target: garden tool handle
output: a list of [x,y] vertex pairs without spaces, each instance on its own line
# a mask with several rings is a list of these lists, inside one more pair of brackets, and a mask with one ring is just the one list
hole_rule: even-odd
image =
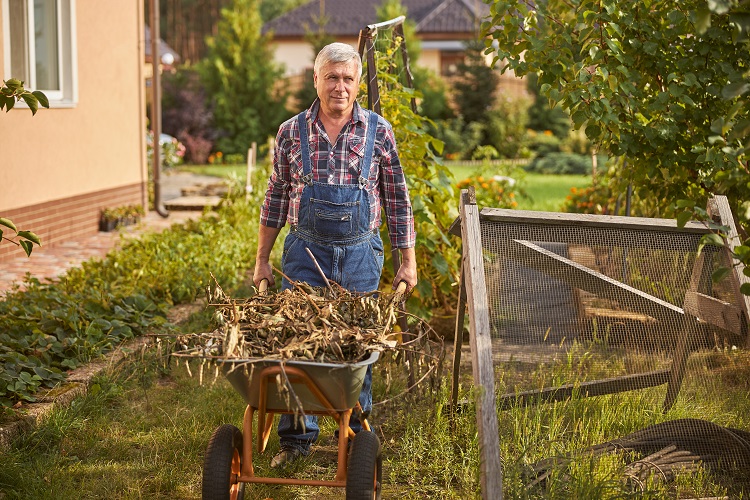
[[400,281],[393,295],[397,295],[403,297],[403,296],[406,292],[408,285],[406,281],[402,280],[403,281]]

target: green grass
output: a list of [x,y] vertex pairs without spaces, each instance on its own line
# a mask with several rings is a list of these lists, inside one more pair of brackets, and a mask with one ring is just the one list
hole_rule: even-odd
[[181,165],[175,168],[175,170],[189,172],[199,175],[222,177],[236,176],[243,181],[245,180],[247,172],[247,164],[228,164],[226,165]]
[[528,173],[519,168],[513,170],[509,168],[499,168],[495,170],[469,165],[459,162],[451,162],[447,164],[449,169],[453,174],[456,182],[477,175],[488,177],[496,175],[507,175],[517,180],[516,190],[518,194],[516,198],[519,210],[550,211],[560,211],[563,204],[572,187],[585,187],[591,185],[591,176],[585,175],[560,175]]
[[[217,426],[227,423],[240,427],[245,404],[222,375],[214,379],[212,369],[204,370],[203,385],[199,385],[199,364],[191,362],[191,376],[183,363],[165,368],[151,352],[97,378],[87,396],[76,399],[70,407],[55,411],[43,425],[17,442],[14,448],[0,457],[0,487],[5,499],[135,499],[200,498],[203,454],[211,434]],[[746,498],[750,483],[740,475],[717,478],[700,471],[680,475],[674,484],[626,482],[624,472],[628,458],[617,454],[594,458],[582,455],[552,467],[548,481],[530,487],[534,462],[559,456],[621,436],[658,422],[698,415],[719,424],[741,429],[749,429],[750,401],[746,398],[749,360],[747,352],[721,353],[713,352],[693,357],[677,405],[665,415],[660,410],[664,390],[655,388],[592,398],[575,398],[554,404],[520,407],[498,412],[505,495],[510,499],[648,498],[653,499],[711,497]],[[404,396],[403,366],[386,356],[375,365],[374,382],[375,407],[370,420],[383,445],[384,469],[383,498],[424,499],[456,499],[479,498],[479,458],[475,415],[470,405],[454,415],[447,411],[449,399],[449,376],[432,389],[426,382],[418,392]],[[332,419],[323,419],[321,437],[312,454],[280,475],[312,479],[332,479],[336,466],[332,435],[335,425]],[[342,499],[341,488],[247,485],[245,499]],[[253,455],[256,475],[277,477],[281,474],[268,468],[269,460],[279,446],[273,432],[266,453]],[[470,377],[467,370],[459,398],[472,399]],[[545,372],[565,370],[566,361],[544,367]],[[712,374],[698,376],[709,367]],[[514,372],[512,364],[502,368]]]
[[[591,176],[575,175],[556,175],[527,173],[519,170],[509,175],[517,178],[519,194],[516,198],[518,205],[517,209],[526,210],[549,211],[559,211],[572,187],[585,187],[591,184]],[[178,167],[179,170],[187,171],[201,175],[211,175],[219,177],[226,177],[235,174],[243,183],[245,178],[247,169],[246,165],[186,165]],[[470,166],[456,162],[447,164],[457,182],[477,174],[488,176],[496,174],[474,166]]]

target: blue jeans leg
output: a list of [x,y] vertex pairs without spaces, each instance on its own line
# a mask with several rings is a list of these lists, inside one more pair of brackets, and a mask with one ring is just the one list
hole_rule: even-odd
[[[280,438],[280,448],[294,448],[300,451],[305,455],[308,454],[311,446],[317,439],[319,432],[318,422],[316,416],[305,416],[304,418],[300,415],[296,416],[292,414],[282,414],[278,426],[278,434]],[[301,421],[304,420],[304,429]]]

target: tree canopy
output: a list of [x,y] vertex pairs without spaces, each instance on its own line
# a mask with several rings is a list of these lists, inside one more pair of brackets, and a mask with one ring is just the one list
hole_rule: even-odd
[[636,2],[617,0],[551,0],[534,2],[527,0],[498,0],[491,7],[491,20],[483,24],[483,34],[497,45],[496,63],[520,76],[538,74],[541,95],[568,112],[577,128],[583,128],[589,139],[617,159],[614,173],[621,191],[630,183],[643,196],[673,206],[680,199],[682,207],[701,206],[711,194],[726,194],[741,222],[748,223],[750,176],[748,165],[750,107],[742,95],[750,91],[748,46],[740,37],[747,34],[732,7],[742,10],[736,0],[647,0]]
[[269,136],[275,135],[277,127],[290,114],[285,110],[286,94],[278,83],[283,73],[281,67],[275,63],[269,45],[269,37],[261,34],[262,22],[259,9],[259,0],[234,0],[229,8],[222,9],[222,18],[219,23],[217,36],[208,39],[209,55],[202,63],[201,71],[208,93],[213,96],[215,123],[222,135],[217,142],[219,149],[226,153],[246,153],[252,142],[263,142]]

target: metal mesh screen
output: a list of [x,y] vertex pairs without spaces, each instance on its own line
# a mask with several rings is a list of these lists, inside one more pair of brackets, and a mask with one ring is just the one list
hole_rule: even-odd
[[[728,280],[712,283],[711,274],[726,263],[716,247],[705,246],[699,257],[700,232],[681,232],[673,227],[636,229],[610,224],[583,224],[486,216],[486,208],[480,218],[480,223],[502,457],[506,495],[517,499],[513,484],[520,488],[540,488],[553,498],[609,498],[604,496],[586,496],[581,477],[594,475],[603,462],[591,458],[613,453],[619,458],[608,462],[609,477],[627,477],[631,485],[623,491],[649,491],[649,484],[660,479],[663,483],[705,471],[729,473],[718,479],[708,479],[689,491],[731,493],[717,498],[746,498],[750,491],[750,433],[732,428],[731,401],[737,394],[728,393],[723,407],[720,383],[710,376],[715,354],[745,340],[732,333],[708,324],[684,311],[689,296],[707,296],[738,305]],[[574,463],[592,470],[575,473]],[[553,480],[564,478],[565,488]]]

